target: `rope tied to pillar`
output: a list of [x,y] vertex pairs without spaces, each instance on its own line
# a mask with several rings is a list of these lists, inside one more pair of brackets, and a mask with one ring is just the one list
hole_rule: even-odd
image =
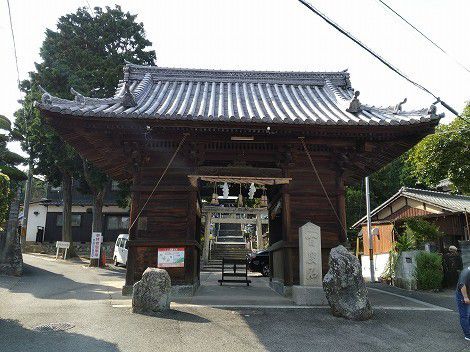
[[336,210],[321,179],[321,178],[315,165],[308,149],[305,142],[305,137],[299,137],[300,140],[309,160],[313,170],[326,197],[337,220],[345,234],[345,239],[347,239],[347,231]]
[[136,217],[131,224],[128,231],[129,235],[132,228],[138,220],[144,209],[154,194],[156,190],[163,178],[166,174],[168,170],[175,158],[184,143],[186,139],[189,135],[189,133],[185,133],[178,146],[165,168],[163,172],[158,180],[155,185],[151,193],[140,210]]

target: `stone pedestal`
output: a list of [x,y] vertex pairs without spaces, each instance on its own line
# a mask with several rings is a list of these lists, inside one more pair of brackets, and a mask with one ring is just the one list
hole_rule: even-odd
[[328,306],[328,301],[324,292],[323,287],[304,286],[296,285],[292,287],[292,298],[294,302],[298,305],[313,306],[321,305],[322,306]]
[[292,297],[295,303],[299,305],[325,305],[328,303],[322,287],[322,268],[321,245],[321,234],[320,227],[309,222],[299,228],[299,257],[300,285],[292,287]]

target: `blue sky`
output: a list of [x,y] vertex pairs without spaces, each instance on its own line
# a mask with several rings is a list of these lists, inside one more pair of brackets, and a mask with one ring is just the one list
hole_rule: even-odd
[[[138,15],[138,20],[142,22],[157,54],[157,65],[173,67],[306,71],[324,71],[349,70],[353,87],[361,92],[361,101],[368,104],[390,106],[408,97],[405,109],[428,107],[434,99],[399,77],[309,11],[296,0],[163,0],[153,1],[135,0],[118,2],[122,8]],[[461,111],[470,97],[470,74],[428,43],[395,17],[376,0],[311,0],[312,4],[324,12],[406,73]],[[461,61],[470,66],[469,32],[466,22],[470,7],[470,1],[460,0],[385,0],[394,8]],[[40,61],[39,52],[46,28],[54,28],[59,16],[74,11],[80,6],[112,6],[118,1],[70,0],[54,0],[42,1],[10,0],[17,46],[20,76],[23,80],[34,67],[34,61]],[[4,44],[0,62],[2,69],[1,102],[0,113],[11,118],[18,106],[16,102],[21,96],[16,87],[16,74],[6,1],[0,3],[0,42]],[[453,117],[447,111],[447,122]],[[18,145],[12,145],[12,149],[18,151]]]

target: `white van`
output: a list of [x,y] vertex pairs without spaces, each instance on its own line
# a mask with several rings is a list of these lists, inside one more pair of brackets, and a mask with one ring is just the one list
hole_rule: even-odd
[[113,259],[115,267],[116,266],[120,264],[127,265],[128,251],[128,241],[129,235],[127,234],[120,234],[117,239],[114,249]]

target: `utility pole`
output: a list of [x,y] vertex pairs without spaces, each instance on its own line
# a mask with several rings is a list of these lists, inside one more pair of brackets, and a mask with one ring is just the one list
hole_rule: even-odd
[[467,242],[470,238],[470,230],[469,223],[467,215],[467,210],[468,209],[464,208],[464,212],[466,223],[467,230],[465,236],[465,240],[467,240]]
[[26,236],[27,229],[28,223],[29,205],[31,200],[31,189],[33,174],[32,170],[33,168],[32,162],[32,158],[30,155],[28,165],[28,171],[26,183],[25,188],[24,202],[23,211],[23,217],[21,227],[22,236]]
[[370,269],[370,278],[371,282],[375,282],[374,257],[373,259],[373,240],[371,224],[371,219],[370,198],[369,181],[369,177],[365,177],[366,193],[366,197],[367,219],[367,231],[369,243],[369,247]]
[[29,155],[28,160],[28,170],[27,179],[25,187],[24,203],[23,210],[23,217],[21,226],[21,230],[22,236],[26,236],[28,224],[29,207],[31,199],[31,189],[33,174],[33,158],[31,154],[31,149],[28,138],[28,122],[32,117],[33,107],[33,103],[31,103],[30,109],[28,113],[28,117],[25,120],[26,131],[25,136],[25,140],[27,147]]

